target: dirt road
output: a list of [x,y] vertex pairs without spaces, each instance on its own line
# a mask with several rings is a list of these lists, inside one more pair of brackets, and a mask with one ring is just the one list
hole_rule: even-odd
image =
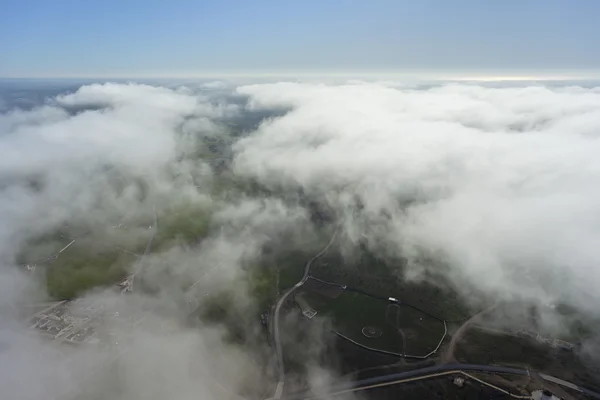
[[476,322],[485,314],[493,310],[495,305],[487,308],[472,316],[461,325],[452,336],[448,347],[443,355],[442,354],[441,361],[443,363],[449,363],[456,360],[454,357],[454,353],[456,345],[460,339],[472,324]]

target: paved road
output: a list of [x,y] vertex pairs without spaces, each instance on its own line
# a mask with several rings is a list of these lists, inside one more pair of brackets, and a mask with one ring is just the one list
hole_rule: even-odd
[[[323,397],[357,391],[420,380],[433,378],[446,375],[462,373],[467,371],[478,372],[508,374],[526,376],[538,375],[544,381],[560,385],[579,392],[596,399],[600,399],[600,394],[588,389],[549,375],[544,374],[533,371],[507,367],[471,364],[458,364],[444,364],[398,373],[390,374],[332,386],[326,389],[319,389],[321,394],[317,397]],[[295,400],[315,398],[312,393],[302,393],[286,397],[286,400]]]
[[279,300],[276,305],[273,318],[273,338],[275,345],[278,367],[278,382],[275,393],[273,397],[275,399],[280,399],[283,392],[285,375],[283,357],[283,351],[280,337],[279,318],[281,308],[285,301],[289,296],[291,294],[305,283],[309,276],[311,266],[313,262],[324,254],[329,248],[332,245],[337,234],[337,230],[335,230],[328,244],[323,249],[307,262],[302,279],[291,288],[284,293]]

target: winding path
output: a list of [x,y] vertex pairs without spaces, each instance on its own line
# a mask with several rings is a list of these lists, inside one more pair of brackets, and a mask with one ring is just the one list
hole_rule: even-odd
[[448,363],[454,360],[454,354],[455,348],[457,344],[460,339],[464,334],[468,328],[482,316],[487,313],[491,311],[495,308],[495,305],[487,308],[472,316],[461,325],[452,335],[451,340],[445,352],[441,358],[442,363]]
[[283,352],[280,335],[279,322],[279,317],[282,305],[284,304],[289,295],[299,288],[305,283],[309,276],[311,264],[326,252],[333,243],[337,235],[338,230],[336,229],[327,245],[323,249],[307,262],[302,279],[291,288],[284,293],[279,300],[276,305],[273,318],[273,338],[274,340],[278,366],[278,381],[273,399],[280,399],[283,393],[285,373],[284,369]]

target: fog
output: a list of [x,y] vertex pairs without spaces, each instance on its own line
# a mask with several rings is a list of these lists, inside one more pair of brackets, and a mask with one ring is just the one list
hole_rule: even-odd
[[302,185],[307,191],[326,193],[334,208],[353,207],[355,212],[347,212],[345,224],[351,238],[358,240],[360,232],[365,234],[372,245],[408,258],[411,267],[405,274],[418,278],[426,269],[439,268],[438,263],[419,263],[422,257],[433,257],[447,265],[440,279],[450,279],[459,290],[466,285],[474,285],[498,296],[530,298],[548,302],[566,301],[594,312],[600,273],[596,248],[600,238],[600,227],[598,219],[599,175],[600,92],[596,89],[569,87],[551,89],[539,86],[512,88],[486,88],[481,86],[450,84],[425,90],[401,90],[381,84],[364,83],[336,86],[290,83],[238,87],[238,92],[249,95],[252,108],[290,107],[291,111],[283,117],[264,123],[257,132],[236,144],[236,166],[240,173],[253,174],[265,182]]
[[[362,243],[398,268],[398,280],[431,280],[460,292],[473,307],[482,299],[472,297],[475,289],[490,299],[540,304],[563,303],[599,318],[600,210],[600,89],[569,86],[546,87],[525,82],[511,87],[448,83],[422,87],[395,82],[318,83],[313,81],[246,84],[217,82],[185,85],[93,84],[50,96],[32,108],[11,107],[4,99],[0,119],[0,295],[0,385],[10,399],[65,398],[116,399],[229,399],[244,391],[267,399],[273,389],[272,350],[267,344],[257,316],[263,306],[252,292],[252,272],[265,262],[265,248],[300,248],[314,255],[323,244],[298,193],[322,201],[340,227],[339,249],[352,249]],[[47,298],[45,286],[16,267],[23,250],[42,235],[53,235],[67,224],[84,230],[88,235],[142,251],[151,234],[160,240],[139,265],[131,260],[127,269],[143,268],[143,282],[150,292],[122,295],[98,289],[86,292],[83,300],[105,305],[105,313],[129,314],[144,322],[133,327],[105,318],[95,330],[110,333],[120,345],[107,349],[62,347],[35,335],[19,317],[22,305]],[[178,226],[171,217],[182,209],[208,214],[204,238],[192,242],[160,241],[162,232]],[[326,327],[314,327],[312,349],[290,348],[290,354],[300,354],[312,384],[335,380],[335,372],[323,369],[318,362],[328,344],[322,337]],[[243,343],[236,343],[225,325],[203,317],[190,325],[187,315],[221,297],[237,327],[245,332]],[[221,176],[205,138],[215,139],[232,169]],[[131,225],[125,231],[111,228],[124,221]]]
[[[16,399],[58,398],[163,399],[167,397],[219,399],[235,397],[237,390],[265,390],[266,382],[255,358],[268,365],[269,359],[264,343],[258,341],[251,351],[232,344],[226,328],[210,320],[198,326],[186,326],[187,315],[200,307],[207,297],[226,296],[231,313],[239,316],[237,323],[248,332],[248,341],[260,336],[258,318],[252,319],[257,306],[247,289],[247,272],[242,267],[259,259],[263,245],[288,231],[297,235],[306,234],[305,211],[274,199],[239,196],[228,202],[210,192],[214,181],[210,161],[194,155],[203,148],[201,137],[229,134],[219,121],[236,114],[237,106],[220,103],[185,88],[171,89],[138,84],[112,84],[84,86],[76,91],[48,98],[43,104],[29,110],[10,109],[1,116],[0,207],[3,222],[0,232],[2,299],[2,323],[1,384],[7,396]],[[149,238],[147,227],[161,236],[160,223],[164,229],[177,229],[169,216],[181,208],[207,210],[215,226],[201,243],[194,245],[167,242],[140,261],[130,261],[130,271],[137,272],[134,287],[145,285],[153,294],[117,295],[118,291],[91,290],[82,301],[102,308],[93,327],[101,337],[109,332],[114,347],[66,348],[36,336],[19,317],[22,305],[45,299],[44,286],[15,266],[21,250],[41,235],[54,235],[66,226],[86,233],[70,248],[83,252],[99,239],[127,248],[144,247]],[[83,316],[90,313],[83,305],[73,304],[71,314]],[[119,314],[122,320],[144,321],[131,326],[109,316]],[[159,226],[154,226],[153,212],[157,213]],[[114,229],[124,221],[132,226]],[[63,268],[58,261],[47,268]]]

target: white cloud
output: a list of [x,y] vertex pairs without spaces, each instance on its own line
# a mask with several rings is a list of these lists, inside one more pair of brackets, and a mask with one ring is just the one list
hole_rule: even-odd
[[[600,239],[600,142],[600,93],[599,89],[530,87],[500,88],[452,84],[424,90],[397,89],[386,85],[363,83],[332,86],[317,84],[280,83],[239,87],[237,92],[249,96],[250,108],[291,108],[285,116],[264,122],[257,132],[237,144],[237,172],[253,175],[267,183],[298,184],[313,192],[328,193],[334,207],[347,206],[348,194],[357,195],[363,205],[362,218],[380,225],[367,233],[373,243],[386,243],[388,248],[412,259],[415,273],[435,266],[415,263],[421,253],[435,254],[453,267],[445,274],[460,287],[464,281],[495,293],[528,297],[566,300],[590,309],[589,297],[598,301],[597,288],[600,283],[600,254],[597,250]],[[382,218],[382,211],[392,218]]]
[[[72,116],[64,115],[63,109],[46,107],[28,112],[12,125],[7,134],[3,135],[1,143],[3,154],[1,169],[4,173],[19,171],[37,172],[44,169],[47,165],[71,167],[75,164],[116,163],[132,168],[147,168],[157,163],[161,165],[173,157],[174,143],[173,131],[177,124],[182,122],[183,118],[196,112],[198,105],[197,99],[193,96],[151,86],[106,84],[85,86],[72,94],[60,96],[54,100],[57,106],[74,108],[80,112]],[[54,117],[59,112],[63,118]]]
[[[115,207],[121,211],[132,208],[132,202],[137,202],[134,197],[122,196],[117,202],[107,185],[106,175],[101,171],[109,166],[132,177],[136,176],[150,183],[151,190],[169,193],[178,183],[163,176],[166,167],[174,163],[185,148],[193,147],[193,135],[204,130],[216,130],[216,125],[210,123],[189,125],[194,121],[210,119],[223,114],[222,110],[185,89],[176,90],[135,84],[96,84],[81,87],[78,91],[51,99],[45,106],[28,111],[15,111],[1,116],[0,123],[3,132],[0,136],[0,177],[4,186],[0,201],[0,214],[6,215],[0,234],[2,244],[15,247],[9,236],[17,234],[24,228],[40,232],[78,215],[86,215],[98,209],[98,199],[103,199],[101,203],[103,211]],[[22,185],[22,178],[40,180],[43,189],[35,193]],[[198,195],[192,184],[188,187],[179,187],[181,197],[189,197],[190,189]],[[195,172],[181,163],[179,171],[188,175]],[[202,164],[196,164],[193,169],[200,170]]]
[[[0,316],[0,345],[1,382],[7,397],[28,399],[60,396],[79,382],[88,390],[98,389],[93,385],[103,382],[116,385],[110,371],[101,371],[91,377],[86,375],[106,362],[110,354],[92,349],[76,351],[55,351],[52,344],[29,333],[13,313],[13,305],[43,299],[38,286],[33,284],[14,267],[15,257],[24,241],[41,234],[51,232],[66,222],[84,220],[100,232],[113,219],[151,210],[154,202],[160,207],[167,203],[210,203],[208,196],[199,192],[191,178],[210,173],[210,169],[200,161],[180,161],[180,155],[193,149],[196,135],[220,133],[212,119],[236,111],[231,107],[218,105],[186,89],[170,89],[132,84],[85,85],[75,92],[50,99],[44,106],[27,111],[13,111],[0,116],[0,249]],[[180,389],[182,396],[191,396],[193,380],[186,376],[175,376],[187,368],[190,360],[179,356],[194,350],[194,344],[211,340],[210,350],[228,352],[228,347],[215,335],[194,334],[181,328],[175,334],[178,345],[173,344],[169,335],[155,332],[154,336],[128,330],[127,334],[139,338],[140,342],[123,346],[129,351],[129,358],[122,361],[131,381],[123,390],[123,398],[138,398],[143,387],[150,389],[150,385],[140,386],[139,380],[152,373],[164,375],[166,380],[154,379],[165,390],[173,390],[174,379],[187,382],[189,387]],[[132,307],[138,314],[159,310],[160,301],[152,304],[147,300]],[[142,201],[138,186],[141,181],[151,199]],[[208,352],[197,353],[199,365],[207,362]],[[180,252],[178,257],[171,257],[170,261],[177,265],[187,258]],[[115,179],[126,185],[119,194],[114,186]],[[150,352],[154,345],[165,351],[158,357]],[[194,385],[210,387],[206,380],[200,380]],[[179,300],[174,297],[160,300],[168,304]],[[207,388],[206,399],[218,395]],[[234,260],[228,267],[234,270],[240,267]],[[234,378],[237,370],[232,367],[228,378]],[[238,366],[242,366],[243,358],[237,355]],[[154,395],[164,398],[154,386]],[[130,230],[130,236],[139,234]],[[166,376],[169,368],[172,376]]]
[[[141,180],[158,207],[175,202],[210,207],[215,231],[198,246],[172,248],[147,258],[145,279],[158,288],[156,298],[132,297],[127,303],[134,313],[150,314],[150,324],[143,329],[123,332],[129,356],[91,380],[89,388],[118,386],[123,398],[159,398],[176,393],[181,397],[224,398],[221,385],[236,389],[261,384],[249,355],[224,344],[220,328],[203,326],[198,332],[179,327],[170,332],[161,331],[167,315],[177,316],[190,293],[200,295],[238,285],[266,242],[291,246],[312,235],[306,211],[279,200],[242,197],[213,199],[208,191],[197,190],[198,180],[212,180],[210,167],[196,160],[181,160],[181,155],[194,153],[195,137],[226,135],[228,118],[236,115],[239,106],[225,103],[227,98],[237,103],[247,95],[249,108],[258,115],[275,115],[235,145],[235,171],[278,189],[301,186],[305,192],[327,199],[342,220],[348,239],[357,240],[364,234],[375,250],[409,258],[413,277],[426,270],[436,271],[460,288],[464,282],[496,294],[534,298],[543,302],[564,300],[595,313],[598,308],[600,221],[600,141],[600,89],[528,87],[498,88],[455,84],[419,90],[390,82],[354,82],[346,84],[288,83],[262,84],[238,87],[236,97],[227,97],[230,83],[209,85],[212,94],[134,84],[90,85],[57,97],[32,111],[14,111],[0,115],[0,260],[0,313],[0,345],[7,342],[11,350],[0,353],[6,385],[11,381],[9,392],[37,397],[46,386],[53,395],[81,378],[88,365],[104,363],[106,355],[81,351],[67,361],[51,351],[36,365],[35,353],[48,349],[46,343],[24,335],[11,316],[11,305],[29,294],[29,281],[9,266],[21,241],[52,229],[74,218],[86,218],[90,223],[151,209],[134,184],[118,195],[109,190],[113,176],[104,172],[107,165],[128,179]],[[242,312],[254,307],[247,288],[241,285],[231,300]],[[35,190],[26,185],[23,177],[42,182]],[[240,320],[254,330],[256,321],[246,321],[240,314]],[[424,253],[436,263],[422,263]],[[121,371],[125,379],[115,379],[114,371]],[[451,267],[437,270],[444,262]],[[190,291],[189,283],[200,283]]]
[[[226,103],[220,98],[207,98],[187,88],[172,89],[134,84],[94,84],[48,100],[44,106],[27,111],[14,111],[0,115],[0,308],[0,384],[8,397],[30,399],[44,397],[62,399],[66,394],[94,398],[148,399],[165,397],[214,399],[228,397],[242,388],[251,390],[262,389],[262,373],[251,357],[264,351],[255,331],[259,323],[244,269],[259,256],[263,245],[293,230],[304,233],[306,215],[301,208],[288,207],[280,200],[237,197],[232,200],[213,198],[209,184],[214,178],[211,167],[196,157],[185,157],[197,153],[200,138],[228,135],[228,127],[221,122],[237,113],[238,106]],[[156,288],[154,295],[113,296],[88,292],[85,299],[109,303],[113,308],[145,321],[144,327],[112,326],[110,321],[95,321],[94,329],[105,333],[109,330],[119,339],[117,349],[64,349],[36,336],[14,314],[15,305],[46,298],[40,288],[14,266],[16,255],[24,242],[41,234],[52,233],[65,222],[83,222],[97,234],[124,246],[148,235],[146,229],[131,227],[124,233],[110,233],[113,221],[140,215],[150,221],[154,204],[166,221],[172,209],[179,210],[181,204],[212,212],[214,228],[201,243],[188,243],[148,255],[145,259],[143,278],[148,287]],[[192,307],[203,305],[205,295],[218,296],[230,293],[228,307],[254,344],[250,350],[227,343],[224,330],[219,325],[204,321],[194,328],[176,325],[165,331],[164,326],[174,320],[187,320]],[[126,352],[115,362],[109,363],[115,351]],[[51,268],[61,268],[60,258]]]

